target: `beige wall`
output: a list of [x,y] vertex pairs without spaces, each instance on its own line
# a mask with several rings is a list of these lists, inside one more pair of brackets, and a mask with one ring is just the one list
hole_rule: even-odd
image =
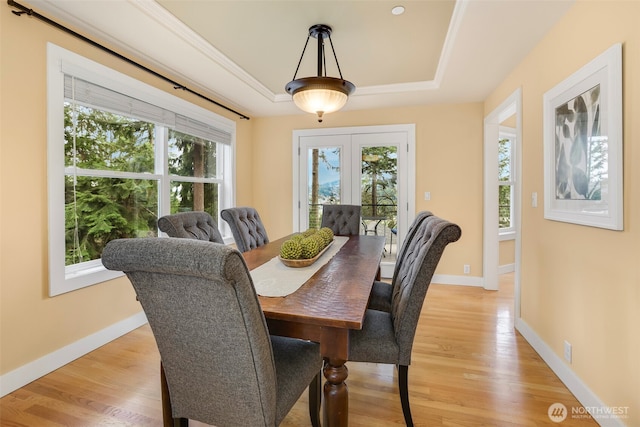
[[[319,124],[313,115],[305,114],[292,116],[268,118],[256,118],[253,128],[253,201],[273,239],[292,232],[292,131],[302,129],[416,123],[416,211],[429,210],[460,225],[462,229],[462,239],[447,248],[439,265],[438,274],[463,274],[463,264],[471,264],[471,275],[481,276],[482,266],[482,136],[483,116],[482,103],[469,104],[426,106],[335,113],[326,116],[323,123]],[[424,191],[431,191],[431,201],[424,201]]]
[[509,265],[515,263],[515,240],[506,240],[499,242],[499,258],[498,265],[500,266]]
[[[52,298],[48,298],[47,207],[46,76],[46,43],[49,41],[185,98],[206,108],[212,105],[180,91],[176,92],[167,84],[90,46],[27,16],[16,17],[5,4],[0,10],[0,263],[0,374],[4,374],[131,316],[141,310],[131,287],[126,279],[119,279]],[[250,122],[240,121],[237,128],[238,153],[246,157],[250,151],[247,142],[250,135]],[[250,203],[251,195],[251,169],[238,175],[237,187],[243,195],[238,201]],[[232,119],[237,117],[214,108],[217,113]]]
[[525,202],[522,207],[522,318],[562,359],[564,339],[573,345],[573,362],[570,367],[607,406],[629,406],[629,419],[622,420],[629,426],[640,424],[640,285],[640,188],[638,139],[640,135],[640,24],[640,1],[584,1],[580,0],[548,35],[525,59],[487,100],[484,112],[489,112],[517,88],[521,86],[523,95],[523,166],[522,170],[523,200],[528,200],[531,192],[537,192],[541,201],[544,193],[543,160],[543,94],[615,43],[623,42],[624,198],[624,231],[614,231],[545,220],[542,203],[535,209]]

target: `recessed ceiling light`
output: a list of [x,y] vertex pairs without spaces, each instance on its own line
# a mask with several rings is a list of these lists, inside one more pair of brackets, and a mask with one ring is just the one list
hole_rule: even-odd
[[392,8],[391,13],[394,15],[400,15],[404,13],[405,12],[405,8],[402,6],[396,6]]

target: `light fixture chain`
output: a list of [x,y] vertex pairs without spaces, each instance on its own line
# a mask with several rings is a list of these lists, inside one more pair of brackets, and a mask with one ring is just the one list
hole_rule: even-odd
[[310,36],[308,35],[299,61],[292,80],[295,80],[300,66],[309,41]]
[[[338,61],[337,56],[335,52],[334,46],[332,42],[332,41],[330,33],[328,36],[331,46],[334,57],[340,77],[340,79],[342,79],[344,80],[342,75],[340,67]],[[326,62],[325,64],[325,72],[326,70]]]

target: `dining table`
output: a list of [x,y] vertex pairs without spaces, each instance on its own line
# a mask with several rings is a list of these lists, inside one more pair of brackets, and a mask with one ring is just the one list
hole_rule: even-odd
[[[365,315],[373,283],[377,276],[385,241],[383,236],[354,235],[349,237],[335,253],[307,280],[294,292],[285,296],[263,296],[258,292],[260,304],[266,319],[270,334],[298,338],[320,343],[321,353],[325,361],[323,372],[325,379],[323,390],[324,409],[323,413],[324,427],[348,426],[348,389],[345,383],[348,376],[346,363],[349,359],[349,331],[362,329]],[[291,237],[287,236],[242,254],[249,269],[254,270],[278,257],[282,243]],[[282,274],[295,274],[292,266],[289,273]]]

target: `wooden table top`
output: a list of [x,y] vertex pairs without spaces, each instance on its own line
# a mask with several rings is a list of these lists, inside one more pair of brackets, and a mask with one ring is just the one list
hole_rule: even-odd
[[[350,238],[340,251],[297,291],[285,297],[258,297],[266,318],[319,326],[352,329],[361,329],[371,290],[384,249],[384,236],[350,236]],[[242,254],[250,270],[263,264],[279,254],[280,245],[290,237],[288,236]]]

